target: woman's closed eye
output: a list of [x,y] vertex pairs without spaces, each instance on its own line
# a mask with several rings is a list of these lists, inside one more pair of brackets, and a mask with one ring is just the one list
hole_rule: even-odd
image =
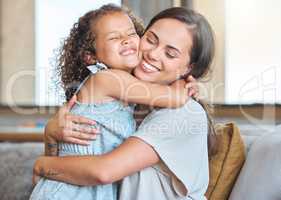
[[151,44],[156,44],[157,43],[156,39],[154,39],[150,37],[146,37],[147,42]]
[[165,52],[165,53],[167,57],[172,59],[173,58],[177,58],[178,56],[176,52],[168,51]]

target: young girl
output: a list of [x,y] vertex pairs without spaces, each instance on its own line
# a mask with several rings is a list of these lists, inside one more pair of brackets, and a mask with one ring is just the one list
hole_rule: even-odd
[[[138,49],[139,41],[139,37],[142,33],[142,28],[135,18],[127,11],[119,7],[112,5],[107,5],[96,10],[86,13],[73,28],[63,47],[59,63],[63,84],[68,101],[73,95],[77,94],[78,100],[71,111],[74,114],[86,117],[96,121],[95,128],[99,129],[101,133],[98,137],[87,146],[64,143],[59,144],[59,156],[76,155],[98,155],[106,153],[114,149],[135,131],[135,122],[133,116],[133,105],[127,105],[127,103],[132,103],[143,104],[161,107],[177,107],[183,105],[187,100],[187,92],[184,81],[179,81],[171,86],[150,83],[138,80],[134,76],[130,74],[133,68],[139,64],[139,54]],[[95,187],[77,186],[61,182],[45,179],[41,179],[34,189],[30,198],[31,200],[44,199],[77,199],[112,200],[117,200],[117,184],[100,185]],[[75,82],[81,83],[78,88],[73,87]],[[147,67],[147,71],[154,70]]]

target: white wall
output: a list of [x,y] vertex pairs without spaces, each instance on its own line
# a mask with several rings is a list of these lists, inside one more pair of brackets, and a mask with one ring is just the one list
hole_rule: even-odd
[[35,0],[35,14],[36,52],[36,97],[35,101],[37,105],[54,105],[62,103],[63,100],[52,83],[52,66],[54,66],[54,51],[60,47],[60,42],[66,37],[67,37],[74,23],[76,23],[80,17],[89,11],[98,8],[103,5],[109,3],[114,3],[117,5],[121,5],[121,0],[79,0],[81,1],[73,0]]
[[7,104],[11,105],[16,104],[27,104],[31,105],[34,104],[34,87],[35,83],[34,64],[34,12],[34,4],[33,0],[0,0],[0,22],[1,26],[0,35],[0,69],[0,85],[1,89],[0,100],[0,104]]
[[281,16],[281,1],[275,0],[225,0],[226,10],[226,21],[226,39],[225,56],[226,64],[226,103],[272,103],[277,102],[281,103]]

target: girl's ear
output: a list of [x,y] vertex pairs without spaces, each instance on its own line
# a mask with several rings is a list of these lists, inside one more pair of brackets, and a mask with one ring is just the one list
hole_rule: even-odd
[[84,57],[83,60],[86,65],[92,65],[96,63],[96,58],[95,57],[91,52],[87,51],[84,53]]

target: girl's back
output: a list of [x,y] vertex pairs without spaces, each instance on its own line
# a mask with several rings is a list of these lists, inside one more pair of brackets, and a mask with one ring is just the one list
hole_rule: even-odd
[[[83,103],[77,102],[71,111],[73,114],[96,120],[96,128],[100,130],[100,134],[88,146],[66,143],[59,143],[59,156],[82,155],[97,155],[106,153],[112,150],[122,143],[125,139],[135,132],[136,125],[133,116],[133,112],[134,110],[132,105],[126,106],[120,101],[114,99],[110,101],[98,103]],[[45,179],[41,179],[34,189],[30,199],[38,200],[41,199],[50,199],[54,200],[59,199],[73,199],[77,200],[81,199],[105,200],[117,200],[117,184],[100,185],[95,187],[85,186],[81,187],[61,182]],[[89,69],[95,73],[101,69],[94,69],[98,66],[94,65]]]

